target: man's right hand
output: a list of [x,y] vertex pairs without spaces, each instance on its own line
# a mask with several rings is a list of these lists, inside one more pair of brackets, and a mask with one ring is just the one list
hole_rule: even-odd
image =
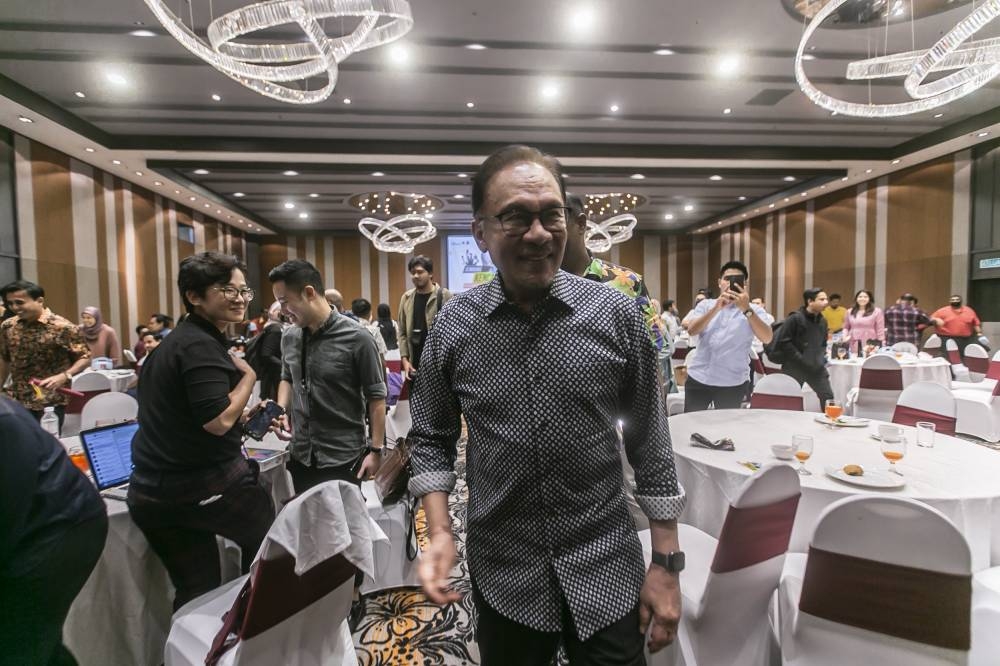
[[291,427],[289,422],[287,413],[285,413],[272,420],[270,430],[281,440],[286,441],[290,441],[292,437]]
[[401,365],[402,371],[405,377],[409,379],[413,379],[417,373],[416,368],[411,364],[407,358],[401,358]]
[[453,535],[449,528],[431,533],[429,546],[422,552],[418,573],[424,591],[428,598],[435,603],[440,604],[459,601],[461,597],[459,593],[449,588],[449,578],[451,571],[455,564],[456,554]]

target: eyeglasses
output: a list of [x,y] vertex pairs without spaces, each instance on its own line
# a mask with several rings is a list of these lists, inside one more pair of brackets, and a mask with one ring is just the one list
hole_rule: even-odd
[[225,298],[230,301],[236,301],[238,297],[242,297],[247,302],[252,301],[255,295],[254,290],[249,288],[237,289],[239,288],[228,286],[223,287],[211,287],[214,289],[222,293]]
[[550,232],[557,232],[564,231],[566,227],[566,222],[571,211],[570,207],[560,206],[556,206],[536,211],[530,211],[522,209],[516,209],[505,211],[495,216],[483,216],[480,220],[496,219],[500,224],[506,236],[516,237],[524,235],[531,227],[535,219],[539,219],[544,229]]

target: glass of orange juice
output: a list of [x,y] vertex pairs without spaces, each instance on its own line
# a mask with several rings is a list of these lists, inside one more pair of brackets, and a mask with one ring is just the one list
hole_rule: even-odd
[[72,463],[85,474],[89,471],[89,465],[85,454],[82,448],[74,446],[67,452]]
[[813,450],[813,437],[806,435],[793,435],[792,440],[792,444],[795,450],[795,458],[799,461],[800,465],[797,471],[800,475],[811,475],[812,473],[805,468],[805,461],[810,458]]
[[843,413],[843,407],[841,402],[835,399],[828,399],[825,404],[825,413],[828,419],[835,422]]
[[906,450],[906,442],[905,438],[900,438],[895,441],[887,441],[887,438],[881,438],[881,449],[883,456],[890,462],[889,472],[902,476],[902,473],[895,467],[895,463],[904,457]]

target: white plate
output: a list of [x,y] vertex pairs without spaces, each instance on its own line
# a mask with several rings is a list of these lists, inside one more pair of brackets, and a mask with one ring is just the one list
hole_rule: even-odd
[[[881,436],[877,433],[871,433],[869,436],[873,439],[881,442]],[[902,442],[906,443],[907,439],[904,434],[902,441]]]
[[849,417],[842,417],[834,422],[824,415],[815,417],[816,422],[821,423],[825,425],[829,425],[841,427],[864,427],[868,426],[870,422],[869,419]]
[[872,488],[886,489],[899,488],[905,486],[905,477],[880,470],[873,470],[865,469],[863,476],[851,476],[844,473],[842,467],[837,467],[831,466],[824,469],[827,475],[837,480],[853,485]]

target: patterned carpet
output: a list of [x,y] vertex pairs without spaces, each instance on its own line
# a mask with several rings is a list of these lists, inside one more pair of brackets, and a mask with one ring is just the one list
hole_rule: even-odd
[[[419,589],[396,589],[369,596],[366,600],[366,614],[354,635],[359,664],[365,666],[470,666],[479,664],[479,653],[474,638],[474,610],[471,597],[471,587],[465,556],[465,514],[468,496],[465,478],[465,438],[459,442],[459,452],[456,468],[458,478],[455,489],[448,500],[456,541],[457,563],[452,573],[453,588],[463,595],[460,601],[442,607],[430,602]],[[426,541],[426,525],[422,508],[417,512],[417,529],[418,541],[423,548]]]

